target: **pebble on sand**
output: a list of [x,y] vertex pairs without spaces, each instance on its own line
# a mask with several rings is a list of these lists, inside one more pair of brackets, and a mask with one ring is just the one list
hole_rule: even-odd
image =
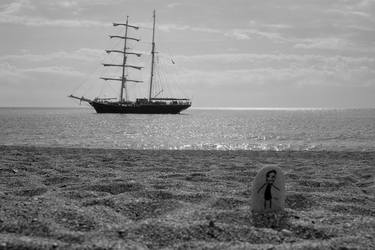
[[280,167],[274,166],[267,166],[262,168],[256,176],[253,182],[252,191],[252,211],[257,212],[263,212],[280,211],[284,209],[286,196],[285,191],[285,178],[283,173]]

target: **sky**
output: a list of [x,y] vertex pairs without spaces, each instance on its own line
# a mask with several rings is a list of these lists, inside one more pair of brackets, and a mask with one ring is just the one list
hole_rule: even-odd
[[225,0],[0,0],[0,107],[79,107],[79,102],[66,97],[71,94],[92,98],[97,96],[118,97],[119,87],[118,82],[100,81],[99,76],[119,76],[115,69],[102,68],[101,63],[122,63],[117,54],[106,55],[104,49],[120,49],[122,40],[109,39],[108,35],[123,35],[122,27],[113,27],[111,22],[124,22],[127,15],[131,24],[140,26],[139,30],[129,29],[129,35],[141,39],[139,43],[131,41],[128,45],[131,49],[145,54],[141,59],[128,57],[133,64],[143,66],[143,72],[128,70],[127,74],[136,80],[144,80],[143,84],[129,84],[129,99],[145,92],[149,75],[150,48],[152,20],[152,11],[156,8],[156,42],[158,73],[156,79],[161,85],[154,90],[154,95],[166,96],[171,95],[191,97],[194,107],[312,108],[375,108],[375,0]]

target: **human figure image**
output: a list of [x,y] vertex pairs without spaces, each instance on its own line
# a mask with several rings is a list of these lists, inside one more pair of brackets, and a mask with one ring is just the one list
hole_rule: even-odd
[[264,206],[265,210],[267,207],[267,203],[269,208],[272,208],[272,188],[278,190],[276,191],[280,191],[280,189],[276,186],[274,184],[277,174],[276,170],[271,170],[266,173],[266,182],[258,189],[257,193],[258,193],[263,189],[265,188],[264,195]]

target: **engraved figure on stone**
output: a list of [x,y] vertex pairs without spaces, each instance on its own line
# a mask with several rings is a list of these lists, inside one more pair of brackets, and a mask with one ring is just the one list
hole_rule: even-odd
[[258,189],[257,193],[258,193],[263,189],[265,189],[264,194],[264,208],[266,209],[268,204],[268,208],[272,208],[272,199],[276,199],[277,201],[277,198],[272,196],[272,190],[275,189],[278,191],[280,191],[280,189],[276,186],[274,184],[277,174],[276,170],[271,170],[266,173],[266,182]]

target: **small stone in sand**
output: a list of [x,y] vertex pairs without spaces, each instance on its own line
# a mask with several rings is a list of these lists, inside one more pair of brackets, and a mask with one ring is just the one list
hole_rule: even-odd
[[260,170],[255,179],[253,183],[252,190],[252,210],[256,212],[261,212],[280,211],[284,209],[285,203],[285,177],[280,167],[274,166],[266,166]]
[[281,232],[284,236],[292,236],[293,233],[289,230],[285,229],[282,229]]

